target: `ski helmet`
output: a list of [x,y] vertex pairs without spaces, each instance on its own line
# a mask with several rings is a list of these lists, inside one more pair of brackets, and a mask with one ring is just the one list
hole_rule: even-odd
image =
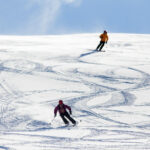
[[59,103],[60,105],[64,103],[63,102],[62,100],[59,100]]
[[105,31],[104,29],[104,33],[107,33],[106,29]]

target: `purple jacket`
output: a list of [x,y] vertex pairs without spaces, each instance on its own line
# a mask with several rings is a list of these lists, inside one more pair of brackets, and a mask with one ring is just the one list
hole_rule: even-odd
[[62,107],[59,105],[56,106],[54,110],[54,113],[56,116],[57,112],[58,110],[60,115],[61,114],[62,114],[66,112],[66,109],[68,109],[71,115],[71,107],[67,105],[63,104]]

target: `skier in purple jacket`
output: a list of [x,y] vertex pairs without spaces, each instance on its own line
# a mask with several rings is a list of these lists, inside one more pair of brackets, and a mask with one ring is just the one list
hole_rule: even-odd
[[65,124],[68,125],[69,123],[67,119],[69,119],[75,126],[76,122],[69,114],[66,109],[68,109],[70,113],[71,114],[72,114],[71,107],[67,105],[64,104],[62,100],[59,100],[59,104],[55,107],[54,112],[54,117],[56,117],[57,113],[58,110],[60,115],[60,116]]

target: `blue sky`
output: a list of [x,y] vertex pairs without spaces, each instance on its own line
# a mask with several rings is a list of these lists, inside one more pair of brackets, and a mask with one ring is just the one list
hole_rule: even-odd
[[0,0],[0,34],[17,34],[21,35],[42,34],[57,34],[80,33],[89,33],[102,32],[105,28],[108,32],[135,33],[146,33],[150,34],[150,0]]

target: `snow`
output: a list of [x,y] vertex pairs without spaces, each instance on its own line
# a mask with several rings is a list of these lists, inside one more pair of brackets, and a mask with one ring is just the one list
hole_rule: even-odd
[[[94,34],[55,35],[47,36],[0,36],[0,150],[67,150],[101,150],[139,150],[150,149],[150,100],[149,96],[150,90],[150,35],[128,34],[119,34],[109,33],[109,43],[102,49],[106,52],[98,52],[94,51],[99,42],[99,34]],[[53,115],[54,108],[57,104],[60,98],[67,104],[72,107],[73,118],[78,121],[78,125],[74,127],[65,127],[59,115],[53,120],[54,114]]]

